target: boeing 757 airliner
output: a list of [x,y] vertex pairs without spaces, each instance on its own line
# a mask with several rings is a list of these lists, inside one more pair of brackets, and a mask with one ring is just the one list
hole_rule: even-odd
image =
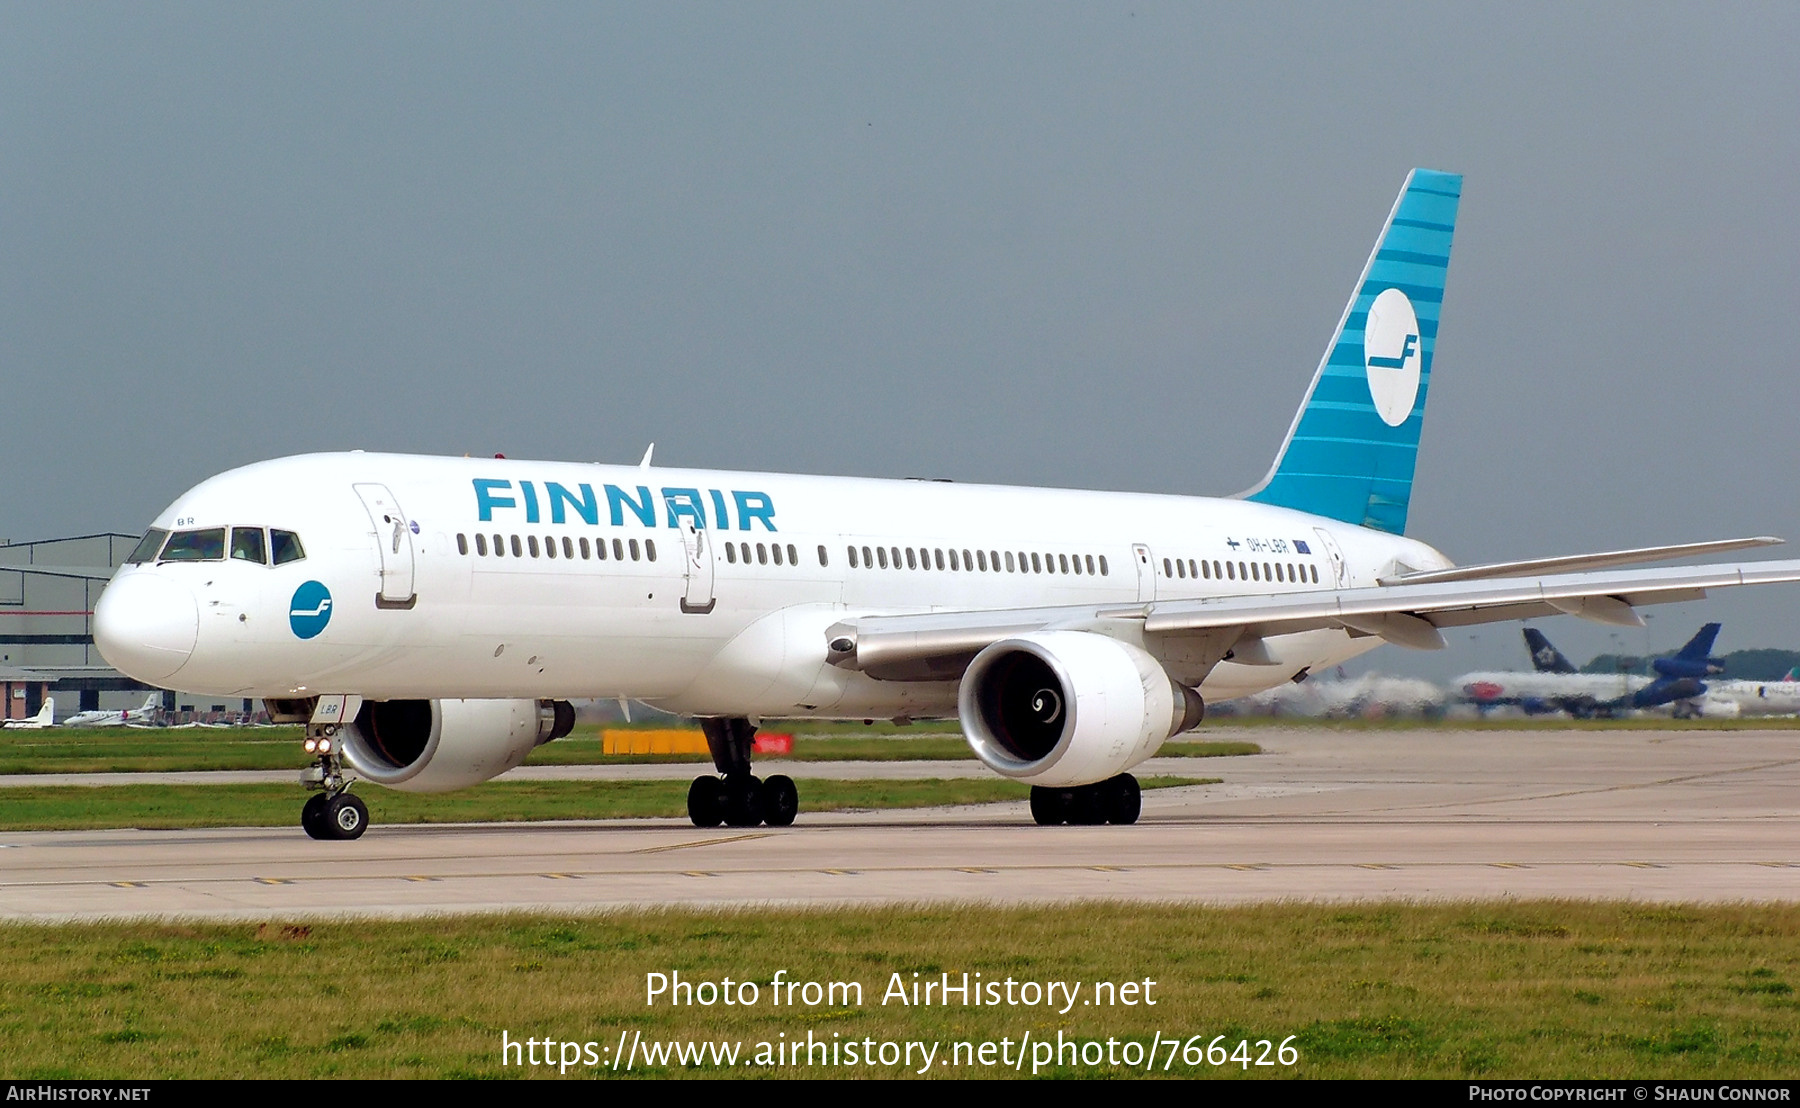
[[353,780],[424,793],[467,787],[518,766],[533,747],[570,730],[573,698],[631,698],[700,719],[718,772],[694,780],[687,805],[695,825],[787,825],[799,807],[792,780],[751,774],[752,737],[760,717],[956,717],[976,755],[997,773],[1029,784],[1038,823],[1134,823],[1141,803],[1132,770],[1171,736],[1200,724],[1204,701],[1259,692],[1389,643],[1422,650],[1443,647],[1441,628],[1566,613],[1608,623],[1637,624],[1635,606],[1699,598],[1711,587],[1800,580],[1800,560],[1631,570],[1622,566],[1773,543],[1755,538],[1461,567],[1404,533],[1461,185],[1460,176],[1418,169],[1407,177],[1267,477],[1228,499],[788,475],[363,453],[311,454],[244,466],[200,483],[161,513],[97,603],[95,641],[111,665],[153,686],[264,699],[274,720],[306,723],[313,790],[300,822],[314,838],[356,838],[368,821]]

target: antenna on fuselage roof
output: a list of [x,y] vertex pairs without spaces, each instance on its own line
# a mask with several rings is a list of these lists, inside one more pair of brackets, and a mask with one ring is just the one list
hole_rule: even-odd
[[652,441],[648,446],[639,464],[639,469],[646,469],[650,468],[655,445]]
[[625,723],[631,723],[631,715],[629,707],[629,702],[627,698],[619,697],[618,702]]

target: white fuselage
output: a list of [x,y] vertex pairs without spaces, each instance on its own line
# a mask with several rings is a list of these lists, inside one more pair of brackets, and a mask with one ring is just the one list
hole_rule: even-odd
[[1800,682],[1785,680],[1761,682],[1742,680],[1708,680],[1706,693],[1701,699],[1703,712],[1737,716],[1780,715],[1800,714]]
[[[153,521],[160,531],[278,528],[298,536],[305,556],[278,564],[219,555],[125,565],[96,607],[96,641],[120,670],[157,686],[241,697],[353,693],[369,698],[631,697],[684,713],[840,717],[954,715],[956,681],[882,681],[826,662],[826,628],[848,616],[1266,594],[1372,585],[1385,572],[1448,567],[1444,556],[1417,541],[1242,500],[884,480],[352,452],[284,458],[232,470],[192,488]],[[1208,697],[1243,696],[1365,652],[1383,640],[1325,629],[1269,638],[1267,664],[1219,663],[1200,686]]]

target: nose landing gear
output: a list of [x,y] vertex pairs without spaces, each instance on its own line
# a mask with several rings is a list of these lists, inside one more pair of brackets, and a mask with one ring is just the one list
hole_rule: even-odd
[[306,787],[320,790],[307,800],[301,811],[301,825],[309,837],[318,840],[355,840],[368,828],[369,816],[366,804],[348,791],[353,780],[345,775],[337,733],[337,724],[309,725],[304,747],[307,753],[317,757],[317,764],[304,772],[302,779]]
[[687,805],[690,819],[696,827],[714,827],[723,824],[736,827],[771,826],[791,826],[798,812],[797,785],[784,774],[760,780],[751,773],[750,759],[755,729],[748,719],[703,719],[701,723],[719,776],[698,776],[690,786]]

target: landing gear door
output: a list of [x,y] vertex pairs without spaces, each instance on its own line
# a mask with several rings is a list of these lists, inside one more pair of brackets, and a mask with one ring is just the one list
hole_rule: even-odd
[[1156,599],[1156,577],[1151,551],[1146,544],[1133,544],[1133,551],[1138,583],[1138,600],[1146,602]]
[[708,530],[696,527],[692,516],[682,515],[680,520],[685,559],[684,573],[686,581],[685,594],[680,603],[681,612],[691,614],[707,614],[713,611],[716,604],[714,592],[715,562]]
[[410,610],[416,604],[414,535],[410,523],[391,492],[382,484],[354,484],[354,489],[362,501],[370,517],[380,562],[380,585],[376,598],[376,608]]

